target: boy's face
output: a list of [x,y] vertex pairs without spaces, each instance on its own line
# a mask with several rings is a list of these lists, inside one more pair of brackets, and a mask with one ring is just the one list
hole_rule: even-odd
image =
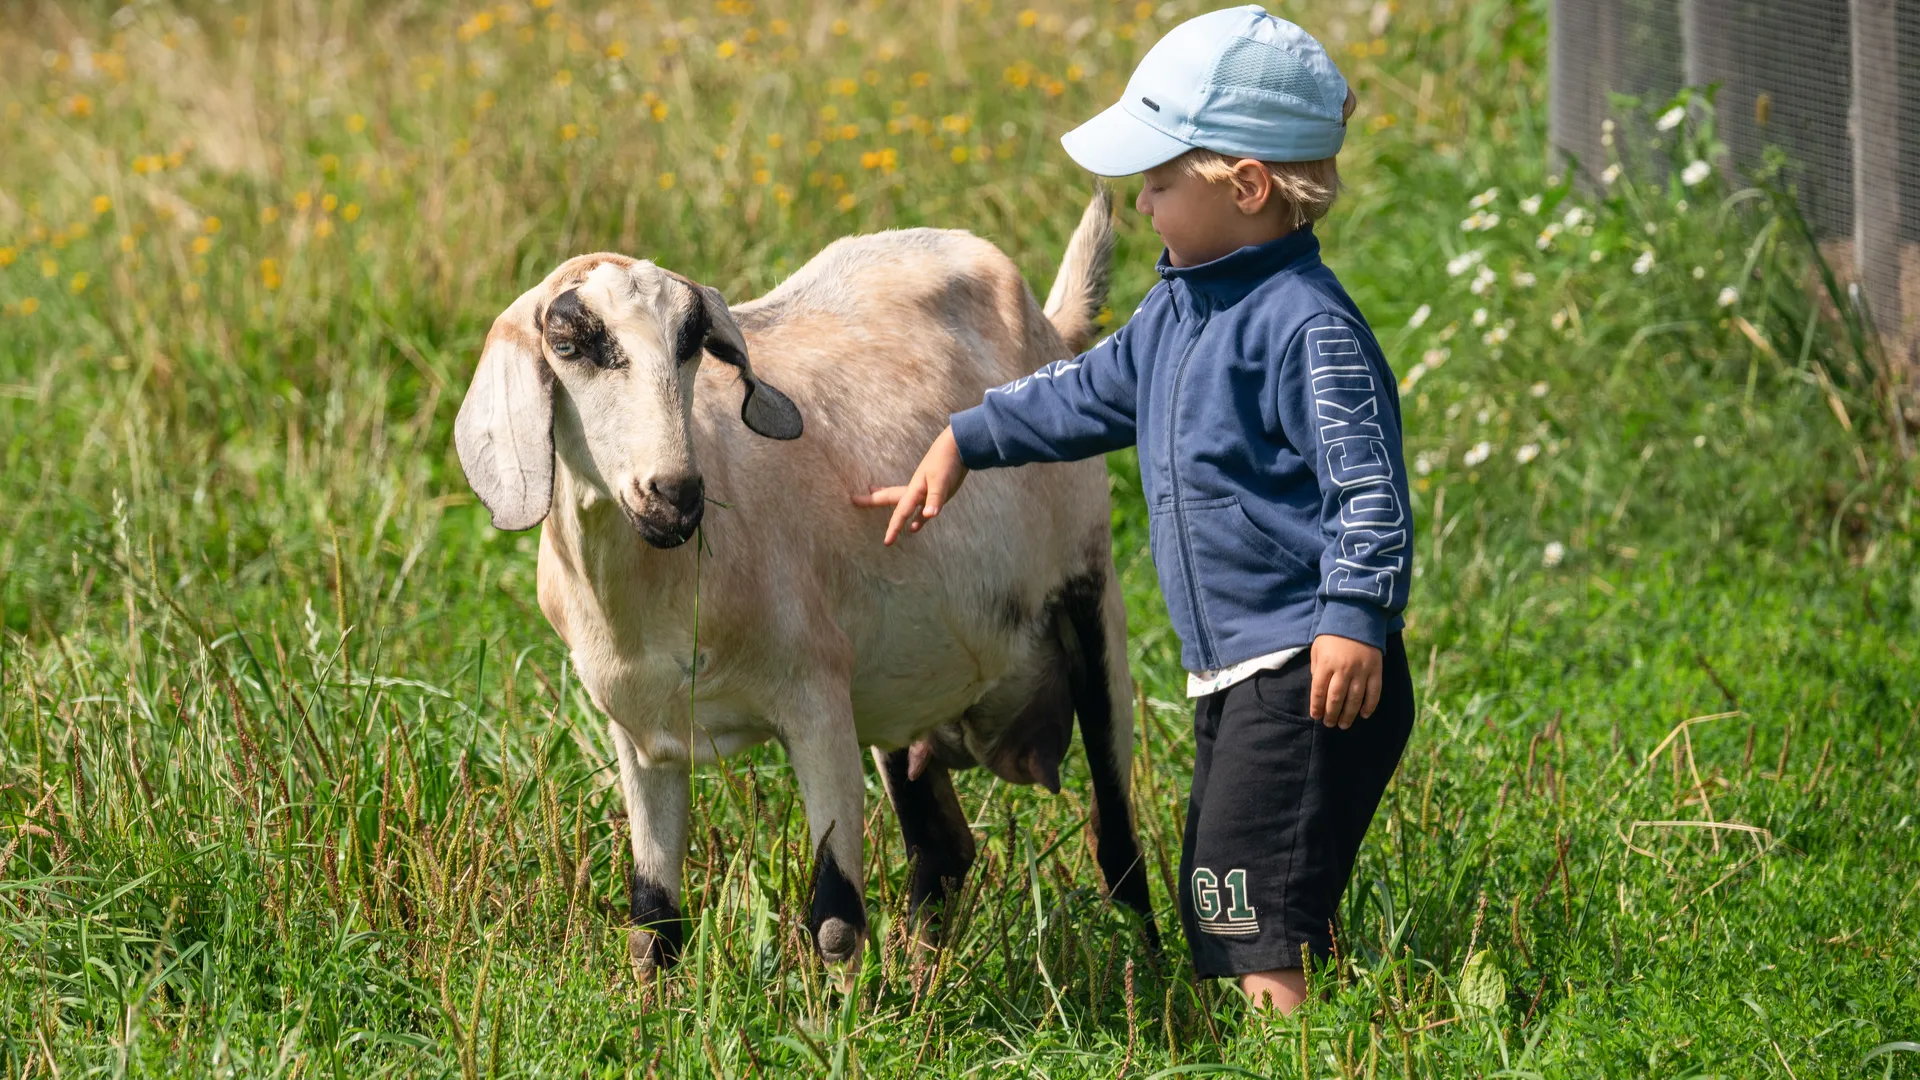
[[1135,208],[1152,219],[1152,225],[1167,247],[1170,262],[1176,266],[1190,266],[1215,260],[1240,248],[1276,238],[1287,230],[1275,230],[1276,215],[1261,212],[1269,200],[1264,189],[1255,194],[1237,189],[1233,183],[1209,182],[1192,175],[1176,159],[1141,173],[1142,187]]

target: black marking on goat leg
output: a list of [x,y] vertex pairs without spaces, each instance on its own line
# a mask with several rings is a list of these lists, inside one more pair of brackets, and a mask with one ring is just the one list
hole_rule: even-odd
[[634,926],[650,932],[652,937],[647,958],[661,968],[670,967],[677,961],[685,939],[685,920],[680,910],[673,902],[664,886],[630,871],[630,919]]
[[909,916],[916,923],[936,918],[950,890],[957,890],[976,857],[976,844],[953,788],[946,765],[923,759],[919,775],[913,775],[913,752],[898,749],[881,757],[882,778],[900,824],[903,841],[912,869],[909,890]]
[[823,846],[820,854],[809,925],[820,953],[829,963],[851,959],[866,933],[867,923],[863,900],[859,892],[838,866],[832,852]]
[[1067,582],[1058,599],[1069,631],[1069,680],[1094,790],[1091,822],[1095,838],[1095,856],[1112,899],[1141,915],[1148,940],[1157,949],[1159,936],[1151,910],[1144,857],[1134,828],[1128,797],[1127,777],[1116,763],[1115,750],[1120,733],[1115,730],[1115,703],[1109,690],[1109,654],[1102,614],[1104,580],[1096,573]]

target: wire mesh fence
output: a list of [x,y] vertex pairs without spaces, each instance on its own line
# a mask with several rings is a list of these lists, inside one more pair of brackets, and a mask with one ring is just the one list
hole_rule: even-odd
[[1606,122],[1632,123],[1610,107],[1611,94],[1628,94],[1650,103],[1664,102],[1685,86],[1719,85],[1716,120],[1730,159],[1722,165],[1747,174],[1763,166],[1771,146],[1785,154],[1783,174],[1836,269],[1860,285],[1860,301],[1903,354],[1920,343],[1920,169],[1920,0],[1552,0],[1550,137],[1557,154],[1591,183],[1615,156],[1628,168],[1665,169],[1658,157],[1634,162],[1631,148],[1649,145],[1641,138],[1606,139]]

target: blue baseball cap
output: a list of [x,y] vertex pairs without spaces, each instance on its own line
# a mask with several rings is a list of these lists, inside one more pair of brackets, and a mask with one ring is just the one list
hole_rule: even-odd
[[1130,78],[1122,100],[1062,137],[1062,145],[1075,161],[1098,176],[1123,176],[1143,172],[1197,147],[1267,162],[1310,161],[1333,157],[1342,146],[1346,129],[1343,113],[1349,87],[1320,43],[1295,24],[1271,15],[1255,4],[1203,14],[1170,29],[1148,52]]

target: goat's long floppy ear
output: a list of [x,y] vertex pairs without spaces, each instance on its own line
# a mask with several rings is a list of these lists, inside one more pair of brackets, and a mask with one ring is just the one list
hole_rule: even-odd
[[494,527],[516,532],[539,524],[550,510],[554,465],[552,426],[554,375],[542,355],[537,321],[539,300],[545,291],[545,283],[526,292],[495,320],[455,423],[456,450],[470,486],[491,513]]
[[724,299],[718,291],[710,287],[694,283],[708,317],[708,330],[703,346],[710,355],[739,369],[745,389],[741,418],[747,427],[760,435],[777,440],[798,439],[804,431],[801,413],[789,397],[755,376],[748,359],[745,340]]

